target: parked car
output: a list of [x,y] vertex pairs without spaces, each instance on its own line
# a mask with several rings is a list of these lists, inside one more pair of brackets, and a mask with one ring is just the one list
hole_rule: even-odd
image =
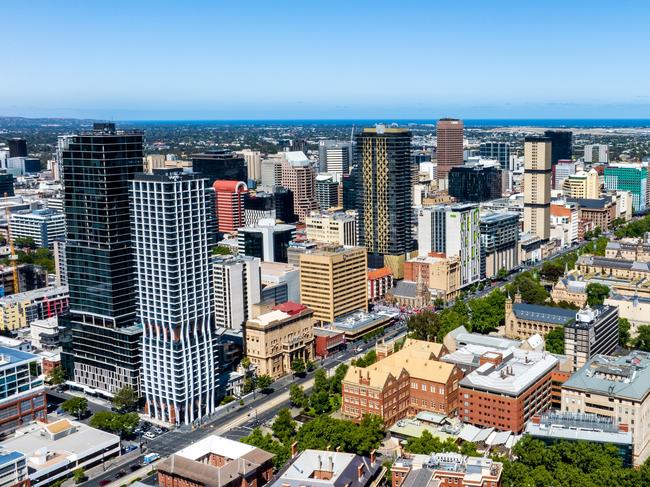
[[111,481],[107,479],[103,479],[105,480],[101,480],[99,483],[100,486],[103,487],[111,483]]

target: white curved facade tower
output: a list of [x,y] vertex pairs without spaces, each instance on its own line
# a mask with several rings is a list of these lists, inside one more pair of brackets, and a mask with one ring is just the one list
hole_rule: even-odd
[[218,365],[216,345],[217,341],[213,316],[212,276],[208,244],[210,237],[208,225],[210,205],[207,195],[207,180],[193,174],[184,174],[179,169],[157,169],[151,174],[138,174],[131,184],[132,200],[131,222],[136,258],[138,317],[143,326],[142,352],[143,358],[142,392],[146,399],[146,412],[153,418],[173,424],[188,424],[212,412],[218,404]]

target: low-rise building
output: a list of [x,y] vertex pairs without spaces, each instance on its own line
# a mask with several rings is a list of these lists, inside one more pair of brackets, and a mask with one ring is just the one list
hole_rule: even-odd
[[[5,347],[0,347],[0,376],[3,380],[0,390],[0,437],[10,434],[16,430],[20,425],[29,423],[46,417],[46,395],[43,383],[43,376],[41,372],[41,360],[37,355]],[[37,375],[31,375],[36,370]],[[5,448],[9,448],[5,443]]]
[[624,295],[610,288],[610,293],[603,303],[607,306],[617,307],[619,314],[619,318],[627,319],[631,325],[630,332],[632,336],[636,336],[639,325],[650,325],[650,297],[636,295]]
[[523,264],[532,264],[538,262],[542,259],[542,247],[543,241],[536,235],[529,233],[520,234],[519,243],[519,261]]
[[314,357],[313,311],[305,306],[291,302],[287,302],[274,307],[272,311],[247,321],[245,327],[245,353],[257,370],[258,375],[269,375],[275,379],[291,373],[291,363],[295,360],[311,361]]
[[69,303],[69,294],[67,286],[51,286],[43,288],[11,295],[0,298],[0,330],[14,330],[28,326],[35,320],[45,319],[64,314],[68,311]]
[[559,366],[559,360],[554,356],[546,352],[538,352],[513,349],[503,352],[489,352],[482,357],[480,367],[463,378],[460,382],[459,403],[460,417],[464,422],[481,427],[492,427],[501,431],[522,432],[526,423],[532,416],[549,408],[551,403],[551,390],[552,372]]
[[299,267],[288,263],[264,262],[260,262],[260,277],[263,288],[261,292],[264,292],[264,288],[268,286],[286,284],[287,298],[275,304],[280,304],[287,301],[299,302],[300,298],[300,274]]
[[31,487],[38,487],[47,485],[59,480],[64,480],[72,475],[72,472],[78,468],[88,469],[94,466],[102,465],[113,457],[120,455],[120,440],[119,436],[93,428],[85,424],[66,419],[62,419],[49,424],[39,423],[32,425],[17,432],[16,437],[3,441],[3,445],[6,449],[19,452],[25,455]]
[[611,306],[598,306],[594,308],[585,308],[575,313],[575,320],[564,326],[564,352],[570,360],[574,371],[582,367],[588,359],[597,354],[603,354],[607,355],[613,353],[617,348],[619,341],[618,321],[619,315],[618,308]]
[[273,472],[273,459],[274,455],[258,448],[219,436],[211,435],[171,455],[157,465],[158,481],[158,487],[197,487],[201,486],[220,487],[260,487],[270,482]]
[[58,316],[48,318],[33,320],[29,326],[32,346],[39,350],[46,350],[50,351],[58,349],[61,345],[60,340],[60,331],[58,323]]
[[217,326],[236,330],[240,330],[248,318],[253,316],[253,306],[259,303],[261,299],[260,268],[260,258],[245,256],[228,256],[214,259],[212,264],[214,295],[214,310],[215,322]]
[[609,196],[595,199],[574,199],[568,198],[566,202],[579,205],[579,216],[581,221],[590,222],[594,228],[599,228],[603,231],[609,230],[612,222],[616,217],[616,205]]
[[458,408],[458,384],[462,374],[454,365],[438,361],[445,350],[442,345],[424,341],[407,339],[402,349],[365,368],[352,366],[348,370],[342,382],[342,415],[358,421],[366,414],[379,415],[388,426],[409,414],[416,414],[421,411],[431,411],[451,416],[455,415]]
[[461,267],[459,257],[446,257],[442,254],[436,253],[431,253],[430,255],[422,256],[407,260],[404,264],[404,282],[422,283],[427,289],[432,297],[439,297],[446,301],[454,299],[459,295],[462,288],[461,279]]
[[397,487],[500,487],[503,470],[503,464],[484,457],[471,457],[456,453],[448,453],[442,452],[429,455],[418,454],[414,455],[404,454],[397,458],[391,467],[391,487]]
[[586,305],[587,300],[586,287],[588,283],[585,281],[578,279],[574,274],[570,274],[565,277],[560,278],[553,286],[551,293],[552,300],[557,303],[564,302],[571,303],[581,308]]
[[45,248],[52,247],[56,239],[65,237],[65,218],[64,214],[50,209],[42,209],[29,212],[23,212],[11,213],[9,223],[11,230],[11,235],[14,242],[19,238],[23,239],[28,238],[33,240],[36,246]]
[[642,464],[650,455],[650,423],[647,419],[650,414],[650,353],[634,351],[625,356],[616,357],[601,355],[597,355],[588,360],[586,364],[569,378],[562,386],[562,411],[573,413],[589,413],[610,418],[620,424],[628,426],[634,440],[634,457],[633,462],[635,466]]
[[377,485],[382,469],[382,464],[372,451],[370,458],[351,453],[307,449],[296,456],[291,460],[289,465],[271,485],[271,487],[303,487],[307,486],[320,487],[369,487]]
[[398,313],[394,312],[381,311],[377,312],[363,312],[361,311],[342,316],[333,322],[328,328],[344,333],[347,342],[355,341],[367,334],[386,327],[392,326],[398,317]]
[[575,310],[566,309],[562,308],[542,305],[535,305],[521,302],[521,297],[518,293],[513,301],[510,297],[506,297],[505,310],[505,335],[510,338],[517,339],[525,339],[533,335],[538,334],[544,336],[550,331],[555,328],[566,325],[575,320]]
[[646,279],[650,277],[650,262],[641,262],[584,254],[578,257],[576,264],[576,269],[584,275],[597,275],[620,278],[627,280]]
[[625,467],[633,467],[633,438],[628,426],[619,424],[614,419],[587,413],[570,413],[558,411],[553,411],[534,416],[526,425],[525,434],[550,446],[559,442],[569,442],[580,441],[599,444],[609,444],[615,446]]
[[383,298],[386,294],[393,286],[394,281],[391,269],[387,267],[376,269],[372,269],[368,271],[368,300],[372,302]]
[[345,335],[342,331],[319,327],[314,327],[315,345],[315,353],[317,357],[323,358],[344,349],[346,345]]
[[650,262],[650,243],[645,240],[637,239],[635,240],[609,241],[608,240],[605,251],[605,258],[618,259],[629,261],[646,262]]

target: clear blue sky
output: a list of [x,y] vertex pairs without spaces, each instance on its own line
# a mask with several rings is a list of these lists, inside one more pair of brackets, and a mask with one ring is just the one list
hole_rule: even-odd
[[300,1],[86,0],[3,0],[0,4],[2,27],[0,34],[0,115],[82,117],[122,119],[249,119],[288,118],[435,118],[446,115],[470,118],[564,117],[577,118],[650,118],[650,38],[648,31],[650,3],[638,1],[571,0],[517,1],[410,1],[304,0]]

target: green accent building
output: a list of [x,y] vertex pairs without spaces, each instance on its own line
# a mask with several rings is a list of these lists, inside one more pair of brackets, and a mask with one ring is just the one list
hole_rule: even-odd
[[605,186],[606,190],[628,191],[632,194],[633,212],[636,214],[645,212],[648,198],[647,173],[647,168],[639,164],[625,164],[611,164],[605,168],[604,172]]

